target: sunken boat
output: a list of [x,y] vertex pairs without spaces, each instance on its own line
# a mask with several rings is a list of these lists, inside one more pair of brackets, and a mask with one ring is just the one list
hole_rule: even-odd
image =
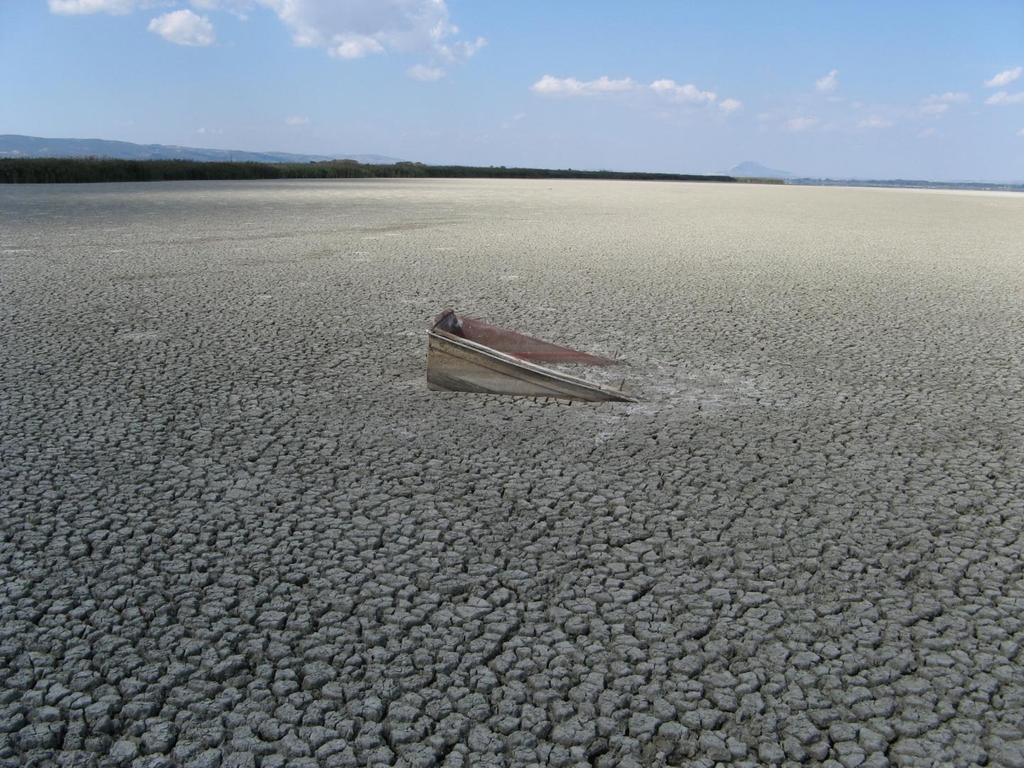
[[586,353],[458,315],[449,308],[438,317],[428,333],[427,379],[429,389],[437,391],[469,392],[552,398],[594,402],[610,401],[637,402],[631,394],[547,367],[543,364],[604,366],[621,364],[616,360]]

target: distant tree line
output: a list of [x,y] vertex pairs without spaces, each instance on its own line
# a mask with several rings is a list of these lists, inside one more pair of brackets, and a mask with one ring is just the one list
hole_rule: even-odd
[[787,180],[782,178],[766,177],[735,177],[735,181],[750,184],[768,184],[783,185],[787,184]]
[[338,161],[318,163],[290,163],[286,164],[181,160],[136,160],[86,157],[82,158],[0,158],[0,183],[70,183],[216,180],[247,180],[301,178],[349,178],[404,177],[419,175],[407,169],[386,165],[376,166],[362,165],[354,161]]
[[409,163],[399,163],[395,166],[410,166],[422,170],[421,177],[434,178],[509,178],[532,179],[603,179],[665,181],[702,181],[733,182],[736,178],[723,175],[709,175],[599,171],[586,171],[570,169],[557,169],[511,168],[490,166],[486,167],[462,166],[433,166]]
[[530,179],[615,179],[622,180],[735,182],[735,177],[723,175],[706,175],[538,169],[524,168],[453,166],[434,166],[410,162],[382,165],[363,164],[350,160],[298,163],[218,162],[186,160],[133,160],[88,157],[84,158],[0,158],[0,183],[66,183],[227,180],[346,178],[507,178]]

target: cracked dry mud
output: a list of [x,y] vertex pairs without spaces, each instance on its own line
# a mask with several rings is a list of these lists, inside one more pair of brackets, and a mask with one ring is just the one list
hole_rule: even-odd
[[[607,182],[367,181],[0,187],[0,581],[0,764],[105,766],[594,765],[1024,765],[1024,538],[1024,196],[975,193]],[[443,307],[630,363],[604,373],[642,398],[638,405],[583,405],[426,391],[424,330]]]

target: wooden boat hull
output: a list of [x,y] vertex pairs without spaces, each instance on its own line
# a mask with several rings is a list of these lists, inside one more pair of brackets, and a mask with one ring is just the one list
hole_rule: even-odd
[[435,327],[428,332],[427,382],[430,390],[502,394],[596,402],[607,401],[636,402],[632,395],[526,361]]

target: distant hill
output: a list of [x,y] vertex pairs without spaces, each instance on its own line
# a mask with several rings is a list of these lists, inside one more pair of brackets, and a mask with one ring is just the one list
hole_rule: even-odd
[[328,161],[338,159],[350,159],[362,163],[383,165],[397,163],[400,159],[378,155],[341,154],[332,156],[295,154],[276,152],[254,152],[197,148],[154,144],[143,145],[127,142],[92,139],[72,139],[46,138],[18,135],[0,135],[0,157],[30,158],[43,157],[97,157],[136,160],[157,160],[180,159],[201,161],[281,163],[298,163]]
[[794,174],[786,171],[769,168],[752,161],[744,161],[727,171],[726,174],[730,176],[752,178],[763,178],[784,179],[793,178]]

